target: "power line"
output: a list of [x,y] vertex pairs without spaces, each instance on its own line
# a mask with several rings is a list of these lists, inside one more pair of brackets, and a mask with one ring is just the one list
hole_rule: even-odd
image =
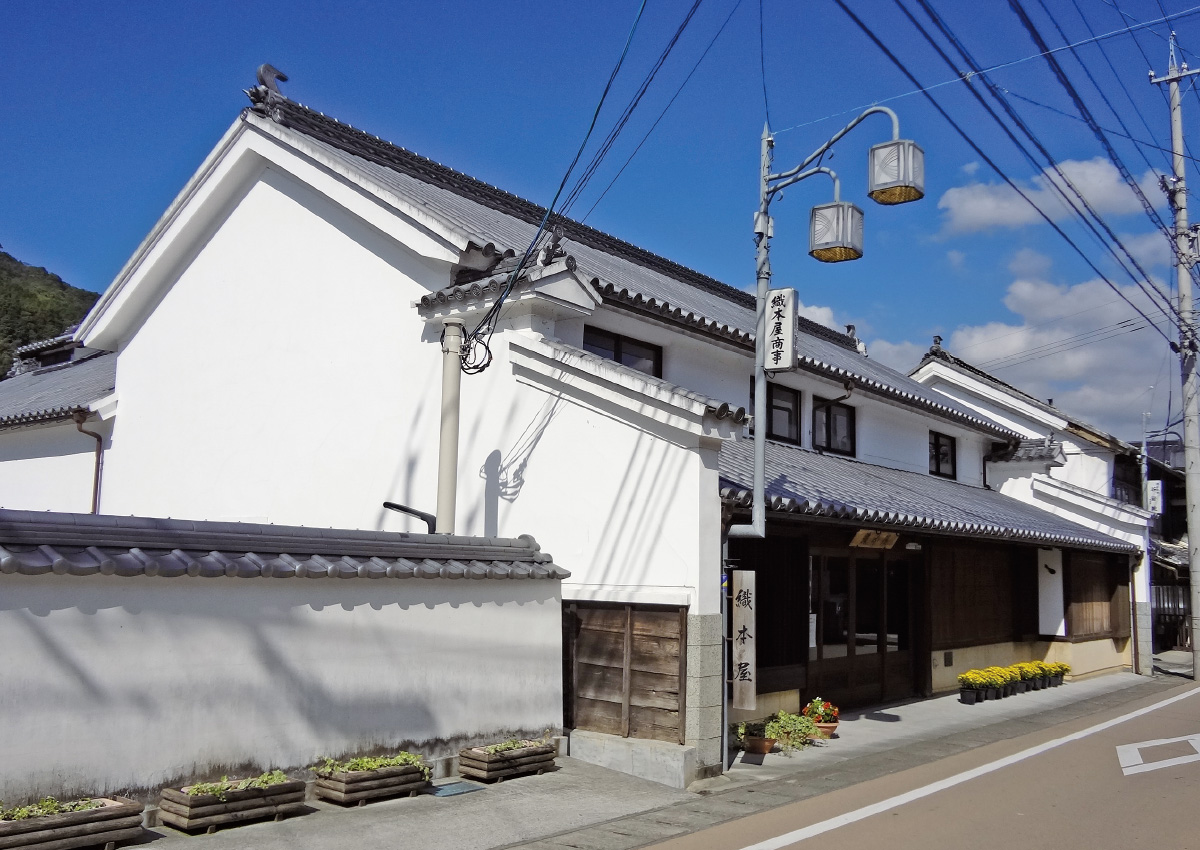
[[985,361],[979,364],[981,369],[998,368],[1046,356],[1095,342],[1103,341],[1126,332],[1145,329],[1146,325],[1136,318],[1128,318],[1115,323],[1055,340]]
[[1088,266],[1144,319],[1170,344],[1170,338],[1114,285],[1103,274],[1073,240],[1015,184],[946,111],[942,106],[925,88],[907,67],[847,5],[844,0],[833,0],[885,55],[925,96],[939,113],[968,145],[1015,191],[1074,249]]
[[[775,132],[775,135],[853,113],[858,113],[867,108],[920,94],[925,94],[936,89],[962,82],[963,77],[957,77],[926,86],[920,86],[913,90],[825,116],[825,117],[800,123]],[[1137,22],[1126,27],[1056,48],[1052,52],[1056,52],[1126,34],[1148,27],[1200,13],[1200,5],[1163,18],[1145,22]],[[1015,60],[987,67],[973,73],[973,75],[989,74],[995,71],[1017,65],[1040,58],[1044,54],[1038,53]],[[909,75],[909,79],[915,82],[915,77]],[[837,4],[845,9],[842,3]],[[1130,20],[1134,20],[1131,16],[1127,16]]]
[[[1019,115],[999,92],[997,86],[986,76],[981,78],[985,87],[1018,128],[1033,144],[1045,159],[1059,179],[1048,181],[1053,189],[1063,201],[1080,219],[1101,245],[1109,251],[1122,269],[1149,298],[1151,304],[1170,319],[1173,308],[1169,301],[1154,289],[1152,293],[1125,265],[1122,259],[1096,228],[1095,221],[1150,285],[1149,276],[1074,184],[1064,173],[1055,159]],[[953,46],[972,71],[979,67],[966,48],[927,0],[917,0],[936,27]],[[1034,168],[1042,168],[1027,147],[1018,139],[977,90],[968,84],[968,90]],[[955,69],[955,64],[921,24],[899,0],[895,0],[897,6],[950,68]],[[1155,302],[1154,293],[1164,300],[1167,309]],[[1064,185],[1075,195],[1074,200],[1063,190]]]
[[1113,299],[1098,305],[1052,318],[1033,325],[1025,325],[1012,331],[983,339],[960,348],[957,350],[965,351],[980,345],[1020,333],[1049,325],[1058,321],[1098,309],[1116,303],[1120,299]]
[[[1110,161],[1116,166],[1122,177],[1139,199],[1148,215],[1159,221],[1161,226],[1165,228],[1156,212],[1098,124],[1090,111],[1054,56],[1048,54],[1044,57],[1058,81],[1075,104],[1077,109],[1084,118],[1103,147]],[[1139,288],[1166,301],[1170,314],[1178,318],[1178,313],[1167,297],[1154,286],[1149,277],[1107,225],[1100,221],[1101,225],[1130,259],[1134,266],[1146,279],[1149,289],[1138,282]],[[1010,5],[1037,46],[1045,50],[1047,46],[1036,26],[1025,10],[1020,0],[1008,0]]]
[[633,23],[628,34],[621,54],[613,69],[596,106],[587,131],[581,144],[563,177],[552,201],[547,207],[535,234],[517,266],[513,270],[497,299],[471,333],[464,338],[461,359],[463,371],[469,374],[477,374],[487,368],[492,359],[490,343],[502,305],[514,287],[545,229],[554,208],[571,174],[579,160],[595,127],[602,107],[611,89],[613,83],[627,55],[645,8],[646,0],[641,0]]
[[761,73],[764,107],[766,122],[769,128],[771,123],[770,116],[765,67],[764,23],[763,0],[759,0],[759,31],[760,53],[760,69]]
[[559,215],[567,215],[573,207],[585,188],[589,184],[600,164],[605,159],[634,112],[700,6],[702,0],[695,0],[666,46],[639,86],[583,173],[572,188],[559,211]]
[[580,221],[585,222],[621,176],[661,121],[697,70],[723,32],[735,13],[740,7],[744,0],[737,0],[722,24],[690,71],[671,98],[621,167]]

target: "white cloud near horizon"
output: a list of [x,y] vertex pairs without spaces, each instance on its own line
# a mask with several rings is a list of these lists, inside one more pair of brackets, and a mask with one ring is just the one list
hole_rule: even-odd
[[[1043,217],[1006,182],[972,182],[965,185],[948,189],[938,201],[938,208],[943,211],[942,236],[958,235],[1002,228],[1014,229],[1041,222]],[[1062,174],[1083,196],[1097,213],[1115,215],[1137,213],[1143,209],[1140,201],[1112,163],[1103,156],[1087,160],[1065,160],[1059,164]],[[1030,199],[1054,221],[1062,220],[1075,214],[1058,196],[1055,185],[1062,187],[1070,198],[1075,196],[1055,171],[1046,170],[1020,187]],[[1142,191],[1155,204],[1162,202],[1162,194],[1158,188],[1158,175],[1149,169],[1137,180]]]
[[[1006,293],[1004,304],[1018,319],[960,326],[944,336],[943,346],[952,354],[1039,399],[1054,398],[1054,405],[1067,415],[1100,428],[1126,440],[1140,440],[1143,412],[1151,412],[1151,422],[1159,428],[1166,422],[1168,389],[1174,387],[1172,406],[1178,411],[1179,362],[1162,337],[1152,329],[1101,279],[1070,285],[1055,284],[1043,279],[1049,265],[1036,252],[1020,252],[1013,260],[1012,269],[1042,268],[1044,275],[1016,276]],[[932,342],[872,340],[869,344],[870,357],[906,373],[914,369]],[[1161,316],[1141,291],[1130,285],[1120,291],[1150,316]]]

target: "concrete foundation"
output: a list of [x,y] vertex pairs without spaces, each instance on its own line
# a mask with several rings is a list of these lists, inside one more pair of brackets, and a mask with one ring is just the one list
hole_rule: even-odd
[[584,730],[573,730],[570,735],[570,755],[575,759],[680,789],[685,788],[701,776],[698,748],[657,741],[622,737]]
[[697,766],[701,777],[719,773],[722,768],[722,699],[724,691],[722,656],[724,648],[720,613],[707,615],[689,615],[687,621],[687,669],[685,717],[685,745],[696,750]]

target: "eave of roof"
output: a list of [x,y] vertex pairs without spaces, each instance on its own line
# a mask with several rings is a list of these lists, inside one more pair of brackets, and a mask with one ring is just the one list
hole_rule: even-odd
[[[767,445],[767,485],[768,509],[776,512],[859,522],[895,529],[1098,550],[1133,553],[1138,547],[1076,524],[992,490],[972,487],[929,475],[883,467],[769,441]],[[753,455],[749,440],[725,444],[720,453],[721,498],[732,505],[750,505]]]
[[110,394],[115,386],[115,354],[105,352],[81,359],[23,374],[0,382],[0,429],[15,428],[70,419],[75,412]]
[[140,576],[367,578],[565,579],[570,573],[554,564],[532,538],[483,538],[438,534],[418,534],[81,514],[0,510],[0,573]]
[[1067,422],[1066,430],[1089,441],[1124,454],[1138,454],[1138,448],[1091,425],[1074,419],[1062,411],[974,366],[947,351],[939,345],[934,345],[926,354],[918,365],[910,374],[914,374],[929,362],[934,361],[944,364],[950,368],[977,378],[993,386],[1018,397],[1027,404]]

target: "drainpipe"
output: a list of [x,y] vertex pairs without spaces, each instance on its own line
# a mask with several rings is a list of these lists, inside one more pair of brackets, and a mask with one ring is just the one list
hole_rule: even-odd
[[76,425],[78,431],[83,434],[92,437],[96,440],[91,507],[91,514],[99,514],[99,503],[102,461],[103,439],[102,435],[96,432],[84,429],[83,424],[90,414],[87,410],[81,408],[73,411],[72,418]]
[[442,341],[442,375],[439,462],[436,519],[436,533],[453,534],[455,530],[455,523],[460,397],[463,321],[456,319],[449,319],[444,322]]

